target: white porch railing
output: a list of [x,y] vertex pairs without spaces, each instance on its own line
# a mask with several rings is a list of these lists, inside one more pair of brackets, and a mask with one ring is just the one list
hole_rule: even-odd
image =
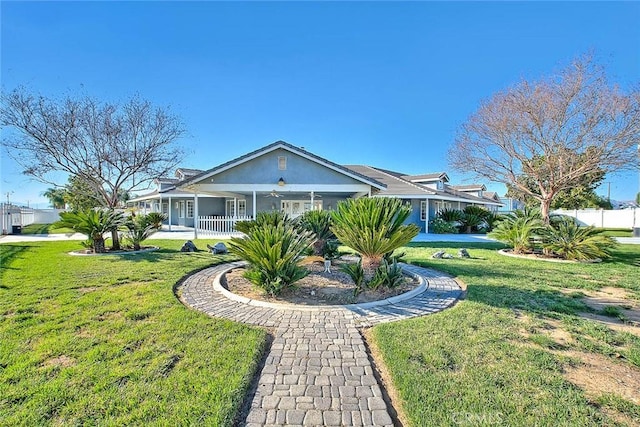
[[235,230],[235,226],[236,222],[252,220],[252,216],[240,216],[236,217],[222,216],[200,216],[198,219],[198,229],[197,231],[198,235],[207,236],[239,236],[243,234]]

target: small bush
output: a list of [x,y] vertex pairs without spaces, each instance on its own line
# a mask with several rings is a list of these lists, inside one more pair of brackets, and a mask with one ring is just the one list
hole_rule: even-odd
[[560,218],[552,221],[550,225],[544,228],[540,233],[543,243],[543,248],[548,251],[565,259],[587,261],[585,260],[604,259],[611,257],[611,250],[618,244],[612,237],[599,234],[597,230],[593,227],[581,227],[571,218]]
[[355,285],[354,296],[356,296],[364,290],[364,270],[362,266],[362,261],[359,259],[358,263],[352,264],[343,264],[340,266],[340,270],[347,274],[353,281]]
[[445,221],[450,223],[452,222],[456,222],[460,221],[463,217],[463,212],[457,209],[444,209],[442,210],[441,210],[437,213],[436,218],[439,218]]
[[534,242],[540,231],[545,227],[541,216],[538,210],[524,208],[526,209],[522,211],[515,211],[505,215],[500,221],[496,227],[488,236],[513,247],[513,253],[524,253],[531,252],[534,248]]
[[259,227],[253,225],[249,227],[247,236],[242,238],[232,238],[228,250],[251,264],[245,276],[248,280],[265,290],[269,295],[277,295],[284,289],[288,287],[308,274],[308,270],[298,265],[299,262],[312,241],[312,234],[301,230],[288,221],[282,221],[276,224],[266,221]]
[[395,259],[390,263],[386,260],[383,261],[373,278],[367,286],[372,289],[376,289],[381,286],[384,286],[390,289],[395,288],[402,284],[404,280],[404,276],[401,268]]
[[429,231],[436,234],[456,234],[459,232],[458,228],[454,223],[448,222],[441,218],[437,217],[429,222]]
[[331,231],[332,219],[329,211],[320,211],[314,210],[306,212],[298,218],[299,225],[304,229],[315,234],[315,240],[313,244],[314,254],[317,255],[323,255],[331,249],[326,247],[330,240],[335,238],[335,234]]

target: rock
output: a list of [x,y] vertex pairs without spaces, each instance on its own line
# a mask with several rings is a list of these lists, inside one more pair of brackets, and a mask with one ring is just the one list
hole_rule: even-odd
[[198,250],[194,243],[190,240],[187,240],[183,245],[180,250],[182,252],[194,252]]
[[432,258],[437,259],[441,259],[445,255],[445,251],[438,251],[432,255]]
[[444,253],[441,258],[444,259],[451,259],[454,257],[450,254],[446,253]]
[[470,255],[467,249],[463,248],[460,248],[458,252],[458,256],[461,258],[470,258]]
[[219,242],[214,245],[215,246],[211,246],[207,244],[207,249],[213,254],[225,254],[229,251],[228,250],[225,244],[221,242]]

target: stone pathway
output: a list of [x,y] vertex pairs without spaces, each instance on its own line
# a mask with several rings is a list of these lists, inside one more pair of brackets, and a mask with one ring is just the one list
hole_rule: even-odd
[[231,263],[205,269],[187,278],[179,288],[178,293],[185,304],[213,316],[226,318],[275,330],[273,342],[258,381],[258,385],[245,426],[305,425],[320,426],[393,426],[393,422],[370,363],[363,340],[358,328],[437,312],[453,304],[463,292],[453,279],[432,270],[403,264],[405,270],[424,279],[423,291],[407,299],[381,305],[366,304],[346,306],[326,306],[314,307],[264,303],[231,296],[221,288],[217,279],[225,271],[243,264]]

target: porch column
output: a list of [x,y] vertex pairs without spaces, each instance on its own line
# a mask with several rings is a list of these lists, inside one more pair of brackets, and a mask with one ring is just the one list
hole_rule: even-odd
[[310,193],[310,197],[311,205],[310,210],[313,211],[314,209],[314,191],[311,191]]
[[198,209],[198,195],[194,193],[194,239],[198,239],[199,216]]
[[461,203],[462,202],[458,201],[458,210],[461,210]]
[[172,219],[172,201],[171,196],[169,196],[168,203],[168,230],[171,231]]
[[234,213],[233,218],[235,219],[237,216],[237,199],[238,198],[234,197]]
[[256,219],[257,209],[256,205],[257,201],[256,196],[256,192],[257,191],[253,190],[252,195],[252,202],[253,210],[252,208],[253,214],[253,220],[255,220]]
[[425,199],[426,206],[425,207],[425,233],[428,233],[429,231],[429,199]]

